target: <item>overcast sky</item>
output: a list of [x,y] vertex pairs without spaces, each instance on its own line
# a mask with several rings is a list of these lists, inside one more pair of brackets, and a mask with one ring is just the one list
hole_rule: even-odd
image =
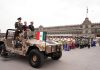
[[18,17],[22,17],[22,22],[27,21],[29,26],[29,22],[32,21],[34,21],[34,26],[36,27],[40,27],[38,26],[43,25],[45,27],[53,26],[70,25],[74,25],[81,24],[84,20],[86,16],[86,10],[88,5],[88,15],[89,19],[93,22],[100,22],[100,0],[0,0],[0,26],[1,32],[5,32],[6,30],[6,29],[10,28],[14,28],[14,25],[17,20]]

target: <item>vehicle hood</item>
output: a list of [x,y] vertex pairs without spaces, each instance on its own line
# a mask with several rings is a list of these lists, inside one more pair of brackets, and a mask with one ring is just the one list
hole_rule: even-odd
[[41,45],[47,45],[45,46],[50,45],[60,45],[60,43],[50,40],[46,41],[47,42],[44,41],[32,39],[29,39],[27,42],[32,45],[34,44]]

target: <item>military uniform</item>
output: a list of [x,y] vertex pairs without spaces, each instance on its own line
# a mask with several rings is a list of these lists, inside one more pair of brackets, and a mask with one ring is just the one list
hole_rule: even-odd
[[18,37],[21,32],[22,34],[23,27],[22,23],[18,22],[15,22],[15,29],[16,29],[14,38],[14,40],[17,35]]
[[23,30],[23,26],[22,23],[18,22],[15,22],[15,28],[18,30],[22,31]]

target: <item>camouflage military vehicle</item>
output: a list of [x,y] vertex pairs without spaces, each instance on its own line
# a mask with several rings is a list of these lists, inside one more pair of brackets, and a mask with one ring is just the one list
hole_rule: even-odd
[[13,53],[24,56],[27,56],[29,60],[29,63],[32,67],[37,68],[41,67],[42,66],[44,62],[47,57],[50,57],[54,60],[59,60],[57,59],[61,58],[62,55],[61,44],[59,44],[59,43],[48,40],[49,41],[38,40],[32,37],[30,38],[26,38],[26,39],[22,36],[25,34],[21,34],[21,36],[17,39],[14,40],[14,36],[15,30],[13,29],[8,29],[6,33],[6,34],[5,38],[0,41],[0,52],[1,56],[5,57],[10,55],[9,54],[9,53]]

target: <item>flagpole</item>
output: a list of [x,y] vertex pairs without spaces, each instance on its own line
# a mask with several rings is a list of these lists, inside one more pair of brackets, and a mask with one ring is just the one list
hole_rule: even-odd
[[86,13],[86,17],[88,17],[88,7],[87,5]]
[[46,50],[46,41],[47,33],[45,32],[46,33],[45,36],[45,52]]

